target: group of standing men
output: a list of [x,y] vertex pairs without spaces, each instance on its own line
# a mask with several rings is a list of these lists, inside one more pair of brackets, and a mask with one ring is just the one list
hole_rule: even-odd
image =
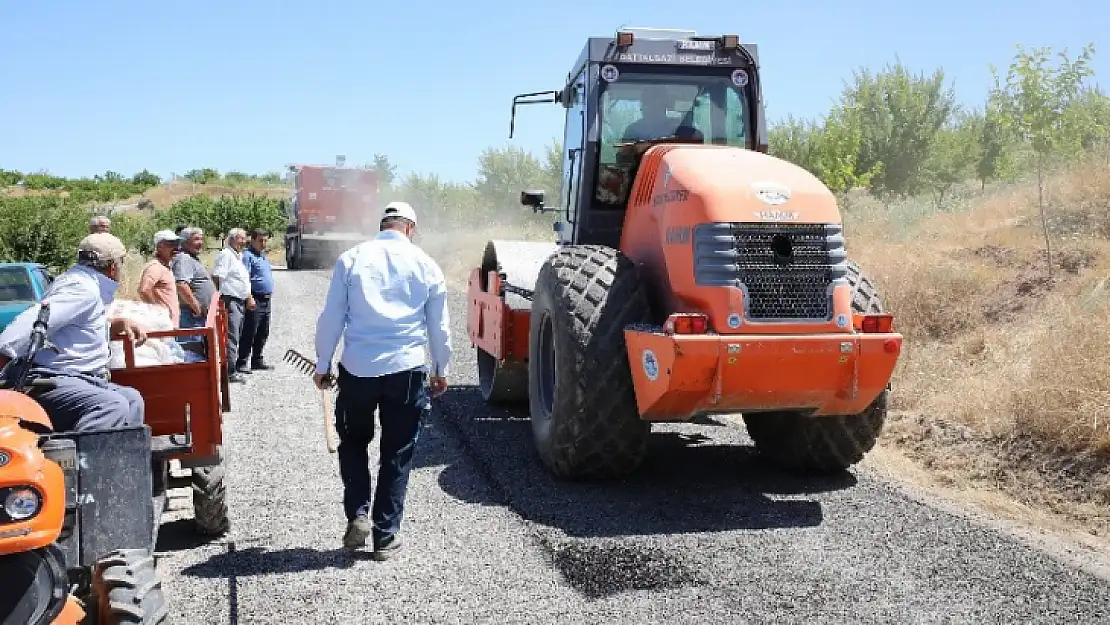
[[[416,213],[406,202],[391,202],[384,208],[377,236],[345,252],[335,263],[324,308],[317,319],[315,384],[321,389],[338,386],[334,420],[340,439],[338,454],[344,490],[343,505],[348,524],[342,541],[347,548],[359,548],[372,538],[375,559],[385,559],[397,553],[407,487],[419,434],[431,411],[431,398],[444,394],[452,351],[445,276],[436,262],[411,241],[418,230]],[[60,429],[131,426],[143,422],[144,399],[133,389],[111,383],[107,367],[109,338],[129,335],[139,344],[146,340],[145,329],[127,318],[110,318],[106,311],[118,286],[126,248],[111,232],[107,218],[92,218],[88,236],[79,244],[77,264],[53,281],[46,295],[52,310],[49,334],[57,349],[36,354],[34,374],[50,378],[53,389],[36,397]],[[227,360],[232,381],[244,382],[244,373],[271,368],[261,356],[268,335],[273,281],[266,253],[267,232],[255,229],[249,233],[232,228],[210,274],[200,259],[205,239],[202,229],[182,226],[175,231],[163,230],[154,234],[155,256],[143,269],[138,294],[142,301],[166,308],[175,328],[203,327],[217,292],[229,315]],[[0,336],[0,368],[26,348],[35,310],[27,309]],[[380,468],[377,487],[372,489],[368,448],[375,436],[375,415],[379,422]],[[332,374],[332,362],[340,341],[344,346],[336,374]],[[425,347],[431,353],[431,368],[425,362]]]
[[[268,233],[261,229],[246,231],[237,227],[229,231],[225,246],[217,255],[211,274],[200,259],[206,236],[201,228],[179,227],[177,231],[163,230],[154,235],[155,257],[144,266],[139,286],[139,296],[141,301],[167,308],[175,328],[204,327],[214,295],[218,292],[228,314],[228,332],[227,359],[230,382],[245,383],[245,374],[275,368],[264,361],[263,352],[269,333],[273,287],[272,269],[267,256]],[[182,342],[187,348],[193,341],[185,338]]]

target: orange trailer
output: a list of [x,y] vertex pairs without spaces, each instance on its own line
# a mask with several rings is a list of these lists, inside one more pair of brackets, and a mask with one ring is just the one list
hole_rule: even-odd
[[543,191],[523,191],[520,202],[536,211],[558,213],[556,243],[490,241],[469,280],[468,332],[476,348],[482,394],[491,403],[529,403],[538,455],[554,473],[567,478],[627,475],[642,463],[652,422],[685,421],[709,414],[740,413],[759,451],[775,465],[802,472],[840,471],[861,460],[882,431],[892,374],[903,344],[872,283],[848,256],[836,197],[810,172],[768,154],[757,48],[733,35],[707,37],[684,31],[624,29],[612,37],[590,37],[562,89],[514,97],[513,116],[521,103],[556,102],[566,108],[564,180],[559,206],[545,206]]

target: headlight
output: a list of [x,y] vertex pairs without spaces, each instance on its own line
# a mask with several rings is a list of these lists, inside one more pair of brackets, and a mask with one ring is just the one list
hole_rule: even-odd
[[22,521],[36,514],[39,510],[41,503],[41,499],[36,491],[27,487],[17,487],[9,490],[8,494],[4,499],[4,511],[12,521]]

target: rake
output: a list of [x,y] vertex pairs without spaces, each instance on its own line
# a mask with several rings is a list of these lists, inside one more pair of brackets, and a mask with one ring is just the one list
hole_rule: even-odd
[[[330,397],[325,389],[320,389],[321,396],[323,401],[323,412],[325,436],[329,453],[336,453],[337,449],[336,437],[331,420],[332,411]],[[295,350],[289,348],[283,356],[283,360],[302,373],[309,375],[315,375],[316,363]],[[335,385],[335,377],[330,373],[325,376],[325,386],[329,388]]]

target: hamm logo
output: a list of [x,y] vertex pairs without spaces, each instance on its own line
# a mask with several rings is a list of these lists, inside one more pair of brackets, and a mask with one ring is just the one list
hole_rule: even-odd
[[766,204],[774,206],[785,204],[790,199],[791,195],[790,189],[783,185],[776,183],[764,182],[752,184],[753,189],[757,197]]

